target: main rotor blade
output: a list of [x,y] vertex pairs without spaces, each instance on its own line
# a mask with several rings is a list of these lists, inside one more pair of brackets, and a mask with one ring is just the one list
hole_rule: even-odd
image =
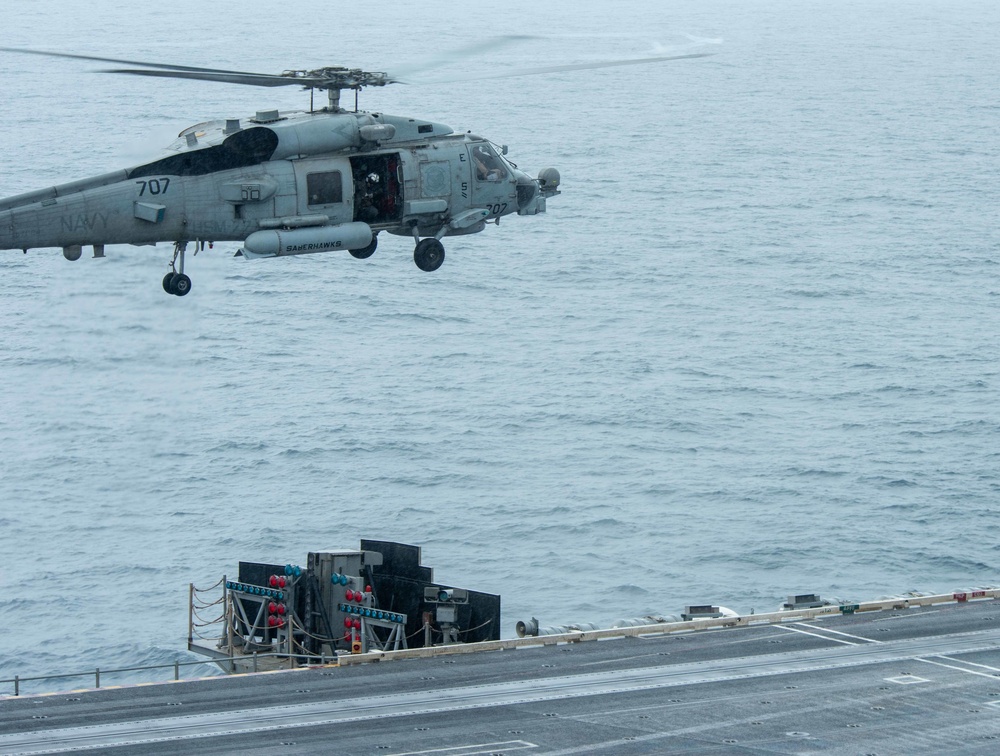
[[394,67],[393,74],[405,77],[410,75],[456,63],[478,55],[482,55],[508,46],[517,42],[534,39],[534,37],[527,35],[504,35],[478,41],[462,47],[443,51],[432,57],[406,65]]
[[149,68],[169,70],[214,73],[239,74],[247,72],[233,71],[229,70],[188,66],[121,59],[48,51],[44,51],[22,48],[0,47],[0,52],[8,52],[28,54],[41,56],[83,60],[130,65],[144,66]]
[[[492,79],[643,64],[706,57],[714,53],[698,53],[540,67],[488,74],[432,79],[403,81],[395,76],[375,75],[382,77],[376,81],[356,81],[351,84],[335,83],[328,76],[316,76],[326,70],[302,72],[302,76],[277,75],[141,61],[20,48],[0,47],[0,52],[10,52],[42,56],[141,66],[145,69],[106,69],[105,72],[154,77],[188,79],[267,87],[290,86],[296,85],[308,88],[357,88],[354,84],[362,86],[379,85],[392,83],[431,84]],[[406,75],[470,57],[474,54],[490,51],[530,37],[510,35],[485,40],[475,44],[440,54],[426,62],[406,69]]]
[[716,53],[693,53],[683,55],[652,57],[637,59],[619,60],[577,64],[573,64],[514,70],[506,72],[441,79],[414,81],[409,82],[415,84],[432,84],[493,79],[581,70],[595,69],[698,58],[709,57]]
[[306,87],[319,86],[322,82],[316,79],[264,74],[217,71],[197,69],[191,70],[153,70],[131,69],[105,69],[100,72],[155,77],[188,79],[267,87],[273,87],[295,85]]

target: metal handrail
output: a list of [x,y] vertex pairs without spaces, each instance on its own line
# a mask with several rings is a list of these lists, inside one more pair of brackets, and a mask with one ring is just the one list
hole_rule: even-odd
[[[237,657],[229,657],[212,660],[176,661],[169,664],[148,665],[109,669],[96,668],[92,671],[25,677],[17,675],[13,678],[0,680],[0,685],[14,684],[14,697],[20,696],[20,683],[40,681],[93,676],[95,680],[94,688],[98,690],[101,686],[101,674],[106,675],[136,671],[146,671],[174,668],[174,681],[180,681],[180,666],[213,665],[229,660],[240,659],[250,659],[248,655]],[[254,652],[252,656],[253,664],[253,671],[257,672],[257,659],[271,657],[316,659],[317,654],[293,654],[273,652],[266,652],[262,653]],[[319,655],[321,660],[325,659],[324,655]],[[330,661],[336,661],[335,657]]]

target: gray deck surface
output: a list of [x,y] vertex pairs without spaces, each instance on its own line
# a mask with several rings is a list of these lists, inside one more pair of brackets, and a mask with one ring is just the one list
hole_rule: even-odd
[[1000,601],[993,600],[657,637],[632,638],[207,680],[0,700],[0,753],[50,753],[90,749],[118,754],[410,754],[454,756],[477,754],[821,753],[825,754],[1000,753]]

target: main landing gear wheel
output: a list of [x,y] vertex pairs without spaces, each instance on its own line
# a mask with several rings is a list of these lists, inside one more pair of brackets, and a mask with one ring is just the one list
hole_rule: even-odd
[[163,279],[162,284],[164,291],[169,294],[173,294],[175,293],[172,287],[173,278],[176,274],[172,271],[166,274]]
[[414,251],[414,261],[418,268],[426,272],[431,272],[437,270],[443,263],[445,256],[445,251],[442,243],[438,240],[434,238],[427,238],[418,242]]
[[366,259],[372,256],[376,250],[378,242],[377,240],[377,236],[373,235],[370,244],[364,248],[348,250],[355,259]]

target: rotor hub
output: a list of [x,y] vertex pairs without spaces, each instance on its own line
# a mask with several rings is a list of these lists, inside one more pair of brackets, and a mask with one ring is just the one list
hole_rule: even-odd
[[370,72],[359,69],[349,69],[345,67],[326,67],[312,70],[287,70],[282,73],[281,77],[300,81],[303,87],[317,89],[360,89],[367,86],[384,86],[395,81],[384,72]]

